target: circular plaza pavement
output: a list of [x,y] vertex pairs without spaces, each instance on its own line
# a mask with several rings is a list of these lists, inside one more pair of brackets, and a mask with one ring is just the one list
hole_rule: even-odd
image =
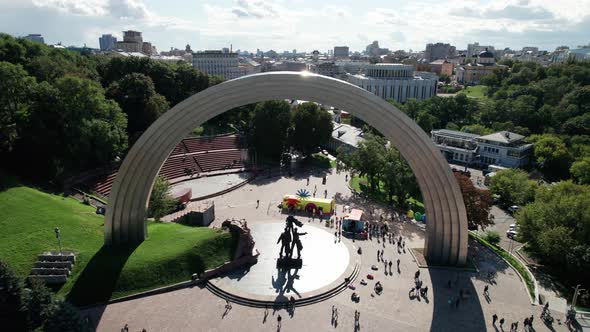
[[[298,299],[318,294],[335,287],[344,281],[345,276],[350,275],[356,262],[352,247],[348,240],[337,242],[333,233],[334,229],[305,222],[304,226],[299,228],[298,232],[307,232],[301,238],[303,246],[302,255],[302,267],[298,269],[277,269],[276,263],[279,256],[280,246],[276,241],[284,230],[285,222],[276,222],[258,223],[250,226],[251,232],[259,252],[258,262],[247,269],[235,271],[211,280],[214,285],[226,292],[231,294],[258,300],[272,300],[293,296]],[[296,252],[293,257],[296,258]]]

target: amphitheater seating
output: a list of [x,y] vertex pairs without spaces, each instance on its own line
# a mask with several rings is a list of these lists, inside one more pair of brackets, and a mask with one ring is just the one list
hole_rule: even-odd
[[[184,139],[179,145],[182,144],[186,147],[188,153],[211,151],[218,150],[235,149],[239,148],[239,137],[235,135],[226,135],[228,136],[206,137],[193,137]],[[174,149],[178,149],[178,146]],[[170,155],[174,155],[174,152]]]
[[222,150],[220,151],[210,151],[206,153],[196,154],[195,157],[197,161],[203,172],[207,172],[225,169],[238,168],[244,167],[242,157],[242,150]]
[[[240,148],[240,138],[236,135],[222,135],[224,136],[206,137],[191,137],[183,139],[173,150],[160,169],[159,175],[171,180],[177,178],[187,176],[186,169],[192,169],[194,174],[205,173],[218,170],[241,168],[245,167],[245,162],[242,158],[246,150]],[[93,179],[88,186],[90,190],[99,194],[105,197],[109,196],[112,187],[118,171],[114,170],[109,174]]]
[[113,170],[110,174],[101,177],[94,180],[94,185],[91,186],[91,190],[97,193],[106,197],[110,194],[110,191],[117,174],[116,170]]
[[178,155],[169,157],[164,163],[160,170],[159,175],[168,178],[168,180],[188,175],[185,172],[186,169],[193,169],[193,174],[202,173],[193,156]]

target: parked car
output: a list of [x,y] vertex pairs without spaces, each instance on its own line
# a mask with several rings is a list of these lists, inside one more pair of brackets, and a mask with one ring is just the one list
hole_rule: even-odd
[[509,207],[508,210],[511,214],[513,214],[520,210],[520,206],[517,205],[513,205]]
[[517,225],[515,224],[510,224],[509,226],[509,230],[516,231],[517,229]]
[[506,232],[506,236],[511,239],[516,239],[518,235],[518,232],[515,230],[509,230]]

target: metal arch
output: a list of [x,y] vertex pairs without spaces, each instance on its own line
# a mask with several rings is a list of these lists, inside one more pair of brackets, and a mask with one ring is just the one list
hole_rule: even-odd
[[105,218],[105,244],[140,243],[147,237],[146,218],[146,207],[154,180],[161,166],[176,144],[184,138],[186,134],[206,121],[233,108],[247,104],[274,99],[296,99],[313,101],[337,107],[351,112],[380,131],[400,152],[408,162],[416,177],[424,198],[425,208],[429,217],[426,229],[425,254],[430,263],[460,265],[466,263],[467,249],[467,220],[465,207],[459,187],[445,160],[424,131],[402,112],[389,103],[365,90],[343,81],[328,77],[307,73],[285,72],[272,72],[247,76],[225,82],[209,88],[188,98],[165,113],[147,129],[130,150],[120,168],[112,189]]

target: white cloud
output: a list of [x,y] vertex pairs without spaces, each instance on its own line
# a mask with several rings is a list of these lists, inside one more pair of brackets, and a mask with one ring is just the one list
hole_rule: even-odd
[[133,0],[111,0],[109,4],[109,14],[114,17],[118,18],[129,19],[145,19],[154,16],[147,8],[146,5],[139,1]]
[[60,11],[60,12],[65,13],[84,16],[102,16],[108,14],[108,1],[104,0],[33,0],[33,5],[44,8],[48,8]]

